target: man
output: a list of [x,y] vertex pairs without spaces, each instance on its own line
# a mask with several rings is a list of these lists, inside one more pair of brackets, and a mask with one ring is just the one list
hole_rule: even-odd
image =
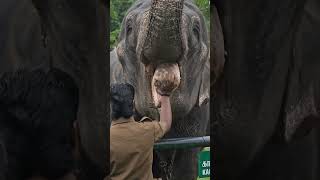
[[35,70],[31,71],[23,70],[17,72],[5,73],[0,78],[0,139],[2,162],[2,172],[0,172],[5,180],[43,180],[47,179],[58,180],[73,180],[75,177],[72,172],[74,164],[72,149],[72,130],[73,124],[76,119],[78,104],[78,89],[71,77],[65,73],[57,69],[52,68],[47,72],[40,70]]
[[128,84],[116,84],[111,86],[111,97],[112,119],[110,134],[110,153],[111,171],[110,176],[111,180],[152,180],[153,178],[152,170],[153,150],[154,143],[162,137],[170,129],[172,121],[172,116],[170,100],[168,95],[163,96],[159,94],[160,98],[160,104],[161,108],[160,113],[160,121],[153,121],[148,118],[143,118],[140,122],[136,122],[133,117],[134,111],[134,88]]

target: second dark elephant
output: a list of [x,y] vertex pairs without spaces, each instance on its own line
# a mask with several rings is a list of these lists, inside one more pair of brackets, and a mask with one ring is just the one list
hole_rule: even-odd
[[97,0],[60,0],[56,1],[52,0],[43,1],[33,0],[1,0],[0,11],[0,73],[9,72],[14,72],[20,69],[25,69],[29,70],[38,68],[46,70],[51,66],[67,73],[75,80],[80,92],[78,118],[80,130],[82,157],[85,161],[86,166],[81,166],[81,173],[89,176],[84,175],[83,179],[102,179],[106,174],[108,158],[107,154],[108,150],[108,125],[106,120],[107,114],[107,84],[108,80],[106,50],[106,19],[107,10],[105,1]]
[[[157,120],[159,115],[156,107],[157,99],[153,90],[152,81],[156,70],[165,64],[169,67],[174,67],[178,66],[181,79],[180,87],[172,94],[171,99],[173,111],[173,123],[171,129],[165,137],[166,138],[202,136],[206,134],[206,130],[209,123],[209,93],[210,89],[209,48],[209,40],[204,18],[197,6],[190,0],[181,0],[177,1],[171,0],[139,0],[131,7],[123,21],[118,45],[116,49],[111,52],[111,59],[110,63],[111,69],[111,83],[120,82],[127,82],[133,85],[136,91],[135,98],[135,106],[138,116],[148,116]],[[196,179],[197,173],[197,160],[196,156],[200,148],[188,150],[172,150],[164,152],[156,152],[161,162],[162,179],[177,179],[192,180]]]
[[213,121],[211,129],[214,144],[213,173],[215,179],[222,180],[316,180],[320,179],[319,172],[320,137],[319,130],[315,128],[320,122],[320,56],[319,52],[320,42],[320,5],[318,0],[286,0],[282,1],[272,0],[251,0],[244,1],[222,0],[218,8],[224,32],[225,45],[227,53],[225,67],[221,78],[217,81],[214,101],[212,102],[213,114]]

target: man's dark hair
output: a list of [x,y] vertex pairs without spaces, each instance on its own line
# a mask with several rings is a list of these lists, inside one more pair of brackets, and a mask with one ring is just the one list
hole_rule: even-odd
[[132,116],[133,116],[134,111],[133,110],[134,90],[133,86],[127,83],[122,83],[120,84],[112,84],[111,87],[111,97],[112,119],[118,119],[121,117],[128,118]]

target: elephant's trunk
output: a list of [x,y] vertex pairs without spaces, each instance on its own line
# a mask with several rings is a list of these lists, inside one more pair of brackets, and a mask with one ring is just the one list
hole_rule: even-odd
[[153,0],[152,5],[150,11],[147,33],[143,48],[143,54],[145,59],[147,59],[147,62],[158,63],[156,64],[163,63],[176,62],[180,60],[182,54],[181,23],[182,14],[183,6],[183,0]]

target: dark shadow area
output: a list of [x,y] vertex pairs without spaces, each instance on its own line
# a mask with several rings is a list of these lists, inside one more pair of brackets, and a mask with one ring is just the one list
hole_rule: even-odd
[[[287,0],[281,1],[273,0],[269,1],[259,0],[236,1],[226,0],[217,2],[218,13],[223,35],[225,64],[221,75],[214,84],[215,90],[210,94],[213,96],[211,110],[211,136],[214,143],[212,152],[213,177],[218,180],[227,180],[254,179],[264,180],[277,179],[295,179],[314,180],[319,179],[319,147],[320,95],[320,55],[318,50],[320,45],[320,3],[315,0]],[[217,35],[212,30],[211,38]],[[213,49],[213,58],[217,58]],[[218,47],[222,44],[212,44]],[[214,69],[215,63],[210,65]],[[219,61],[218,58],[211,61]],[[216,22],[211,22],[214,26]]]
[[[109,6],[107,1],[99,0],[61,0],[56,1],[52,0],[45,1],[33,0],[5,0],[1,2],[0,9],[0,78],[9,73],[16,73],[20,71],[30,71],[37,70],[41,71],[45,74],[55,69],[64,73],[72,79],[79,90],[78,107],[76,111],[78,126],[79,137],[78,148],[79,152],[76,161],[76,167],[79,169],[75,171],[80,173],[81,179],[102,179],[108,171],[109,131],[107,117],[109,116],[107,107],[109,86],[109,56],[107,52],[108,42],[108,26]],[[23,89],[22,87],[21,91],[28,90],[32,93],[36,94],[42,92],[31,88]],[[24,106],[23,101],[17,101],[16,104],[28,109]],[[24,83],[28,84],[26,77],[22,76],[21,82],[26,78]],[[15,91],[9,96],[12,98],[16,96]],[[23,113],[17,110],[17,114],[23,116]],[[55,156],[63,153],[56,152]],[[31,101],[30,106],[35,106]],[[40,83],[34,86],[44,85]],[[3,99],[1,99],[0,104],[3,103]],[[7,83],[2,81],[0,84]],[[20,147],[22,150],[25,146]],[[34,83],[29,81],[29,84]],[[14,131],[14,134],[19,132]]]

